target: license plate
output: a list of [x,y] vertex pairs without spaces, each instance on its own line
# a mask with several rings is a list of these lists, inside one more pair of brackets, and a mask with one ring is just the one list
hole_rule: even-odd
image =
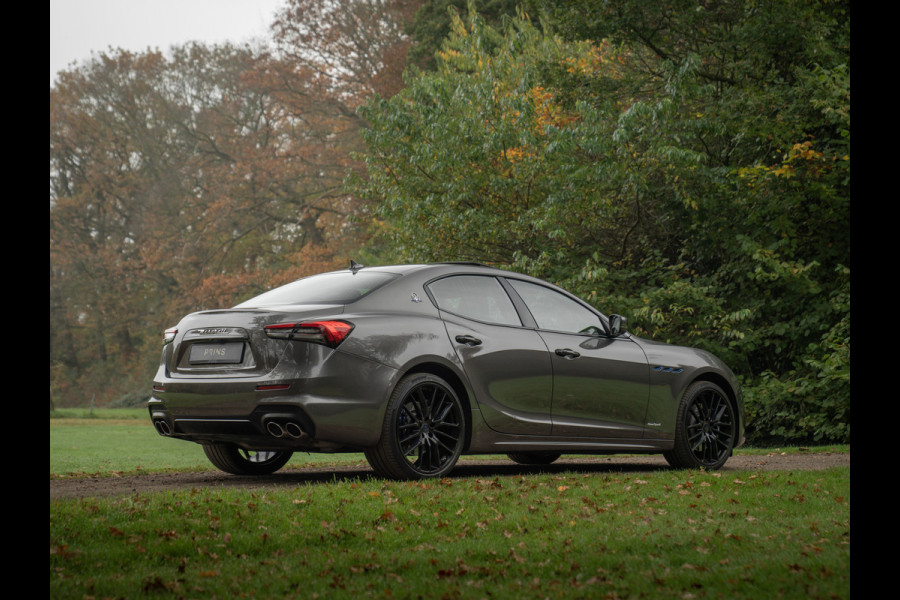
[[196,344],[191,347],[189,360],[191,364],[238,364],[242,362],[244,345],[243,342],[232,342],[228,343],[206,344]]

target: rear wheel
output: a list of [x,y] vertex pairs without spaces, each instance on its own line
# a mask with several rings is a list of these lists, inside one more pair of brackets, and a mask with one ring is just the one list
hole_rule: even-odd
[[292,451],[252,451],[241,448],[233,444],[221,443],[203,444],[204,452],[213,465],[225,472],[237,475],[266,475],[275,472],[287,463],[292,455]]
[[379,444],[365,451],[366,458],[375,471],[381,476],[392,479],[417,479],[443,476],[454,467],[461,453],[465,440],[465,422],[462,404],[452,387],[440,377],[425,373],[418,373],[406,377],[400,381],[389,400]]
[[507,455],[509,459],[519,464],[526,465],[547,465],[552,463],[558,459],[561,455],[561,453],[546,452],[518,452],[514,453],[510,453]]
[[675,444],[672,450],[663,454],[671,466],[678,468],[692,468],[719,469],[731,455],[734,446],[736,425],[735,412],[729,399],[720,387],[710,382],[702,381],[693,384],[687,389],[679,407],[676,424]]

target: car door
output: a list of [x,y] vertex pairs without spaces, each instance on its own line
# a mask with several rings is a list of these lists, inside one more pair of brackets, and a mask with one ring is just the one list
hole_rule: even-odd
[[493,430],[504,433],[528,435],[549,435],[551,431],[552,367],[547,348],[539,334],[532,329],[524,327],[510,297],[498,279],[492,276],[470,275],[454,275],[431,282],[425,287],[440,311],[451,343],[469,380],[485,421]]
[[552,419],[553,436],[609,438],[642,438],[649,398],[649,367],[645,354],[638,344],[627,337],[609,337],[599,315],[573,298],[548,287],[520,280],[506,279],[525,304],[537,324],[538,332],[549,350],[553,370]]

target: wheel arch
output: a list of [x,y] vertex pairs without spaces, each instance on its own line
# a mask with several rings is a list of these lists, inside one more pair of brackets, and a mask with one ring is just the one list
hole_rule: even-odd
[[737,409],[735,393],[729,380],[720,374],[713,371],[709,371],[700,374],[693,378],[684,389],[686,390],[691,385],[699,381],[707,381],[716,384],[726,392],[735,409]]
[[465,420],[465,439],[463,449],[463,453],[467,450],[471,442],[472,430],[472,402],[467,387],[460,376],[452,369],[439,363],[433,362],[423,362],[414,365],[404,372],[400,379],[409,375],[420,373],[427,373],[439,377],[447,382],[453,389],[462,403],[464,408],[463,412]]
[[679,398],[684,396],[684,394],[695,382],[706,381],[712,383],[720,387],[725,393],[730,403],[738,421],[737,426],[735,448],[742,444],[745,425],[743,405],[734,382],[720,373],[713,371],[707,371],[699,374],[690,381],[683,389]]

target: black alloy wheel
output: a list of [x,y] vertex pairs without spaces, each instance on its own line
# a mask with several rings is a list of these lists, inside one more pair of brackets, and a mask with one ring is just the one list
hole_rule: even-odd
[[405,377],[398,385],[389,401],[381,438],[377,446],[364,452],[374,470],[383,477],[394,479],[417,479],[443,476],[455,466],[464,446],[466,428],[462,404],[452,387],[439,377],[424,372]]
[[720,387],[710,382],[701,381],[692,384],[686,391],[678,410],[674,449],[663,454],[669,464],[677,468],[702,468],[714,470],[720,468],[732,454],[735,440],[736,422],[734,409],[730,400]]
[[289,451],[254,451],[241,448],[233,444],[219,443],[203,444],[204,453],[213,465],[225,472],[237,475],[265,475],[273,473],[278,470],[289,461],[293,453]]

